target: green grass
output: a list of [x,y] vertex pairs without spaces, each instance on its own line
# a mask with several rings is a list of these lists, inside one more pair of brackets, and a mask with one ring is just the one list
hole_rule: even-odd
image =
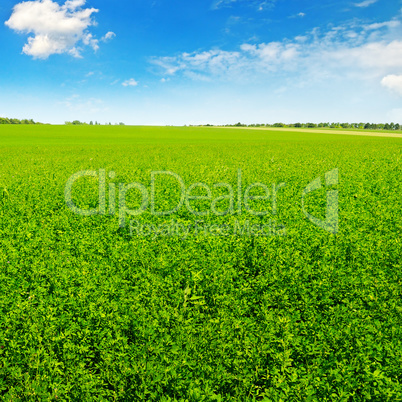
[[[402,401],[402,305],[401,240],[402,224],[401,139],[240,129],[127,127],[0,126],[0,399],[7,401],[69,400],[76,401],[108,400],[129,401],[243,401],[247,400],[284,401]],[[140,182],[149,188],[151,171],[168,170],[180,175],[187,185],[201,181],[213,188],[213,183],[226,182],[236,188],[238,169],[242,169],[244,188],[252,182],[288,184],[279,194],[276,220],[286,227],[287,235],[267,237],[238,236],[130,237],[129,228],[119,228],[117,216],[76,216],[65,206],[64,187],[69,177],[78,170],[115,171],[114,183]],[[335,168],[339,168],[339,233],[334,236],[315,226],[301,213],[301,192],[308,183]],[[97,206],[97,181],[88,177],[75,184],[73,198],[80,207]],[[198,217],[207,224],[266,223],[271,217],[256,217],[244,212],[240,215]],[[154,225],[170,222],[172,218],[183,224],[193,224],[195,219],[184,206],[172,217],[156,217],[147,212],[135,219]],[[168,208],[177,200],[177,185],[170,179],[157,185],[158,206]],[[308,211],[321,219],[325,213],[325,188],[307,196]],[[126,198],[132,209],[140,204],[134,191]],[[255,209],[263,207],[262,201],[253,201]],[[206,201],[197,203],[201,211],[206,209]],[[216,198],[222,189],[213,189]]]

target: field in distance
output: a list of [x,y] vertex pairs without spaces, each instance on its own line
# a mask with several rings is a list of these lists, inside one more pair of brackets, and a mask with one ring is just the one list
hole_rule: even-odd
[[[401,243],[402,223],[401,138],[342,135],[324,135],[316,131],[263,130],[189,127],[70,126],[1,126],[0,131],[0,389],[1,400],[134,400],[187,401],[302,400],[399,401],[402,394],[402,298]],[[97,210],[101,213],[85,216],[75,213],[66,202],[66,185],[75,173],[85,171],[89,174],[71,182],[71,201],[80,211]]]
[[[286,127],[282,128],[272,127],[244,127],[248,129],[261,130],[266,130],[279,132],[283,131],[290,132],[311,133],[328,134],[356,135],[366,136],[389,137],[402,138],[402,130],[370,130],[349,128],[347,129],[320,128],[302,128]],[[244,129],[243,127],[226,127],[231,128]]]

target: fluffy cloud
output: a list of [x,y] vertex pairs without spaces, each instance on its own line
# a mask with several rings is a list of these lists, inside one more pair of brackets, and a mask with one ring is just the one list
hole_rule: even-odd
[[116,35],[114,32],[107,32],[102,38],[101,40],[105,42],[107,42],[113,39]]
[[380,74],[382,74],[387,71],[402,68],[402,41],[398,40],[395,40],[389,43],[381,41],[350,48],[342,48],[326,54],[341,65],[353,66],[361,68],[363,70],[371,70]]
[[388,75],[382,79],[381,84],[385,87],[393,91],[402,96],[402,75]]
[[326,32],[316,28],[302,36],[298,36],[291,40],[256,44],[245,43],[238,49],[231,51],[216,49],[201,52],[185,53],[170,57],[155,58],[151,60],[154,65],[158,66],[164,76],[169,76],[181,74],[194,79],[210,80],[216,78],[220,80],[259,80],[265,75],[293,73],[293,76],[304,77],[313,80],[327,79],[331,77],[349,77],[361,79],[372,78],[379,79],[385,75],[391,74],[397,69],[402,69],[402,42],[399,38],[400,20],[393,20],[369,25],[355,21],[341,26],[330,27]]
[[268,68],[271,66],[275,66],[281,64],[291,61],[297,57],[299,53],[300,45],[295,43],[271,42],[267,44],[263,43],[258,45],[243,44],[241,47],[241,50],[252,57],[260,61],[264,65]]
[[88,32],[88,28],[94,23],[91,17],[95,13],[99,11],[94,8],[83,8],[87,0],[67,0],[63,6],[51,0],[37,0],[23,2],[16,5],[10,18],[5,24],[10,28],[21,33],[31,34],[23,48],[24,53],[33,57],[45,59],[53,54],[69,53],[75,57],[80,57],[80,50],[77,44],[80,43],[91,47],[96,51],[99,47],[99,40],[95,38]]
[[199,53],[184,53],[175,57],[169,57],[155,58],[150,62],[159,67],[164,75],[170,76],[181,73],[188,77],[198,80],[208,80],[214,77],[218,77],[221,79],[229,79],[243,75],[253,76],[256,73],[267,73],[292,69],[295,65],[296,60],[300,57],[300,43],[292,43],[270,42],[272,43],[252,44],[243,44],[238,51],[227,51],[215,49]]
[[127,80],[122,83],[122,85],[126,87],[131,86],[133,87],[138,85],[138,83],[135,79],[131,78],[132,79]]

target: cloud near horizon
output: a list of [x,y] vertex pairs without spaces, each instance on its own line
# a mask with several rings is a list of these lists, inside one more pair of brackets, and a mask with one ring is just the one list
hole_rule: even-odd
[[[20,33],[32,34],[23,48],[23,53],[35,58],[44,59],[48,58],[51,54],[59,54],[66,53],[76,57],[81,57],[80,49],[76,44],[80,44],[91,47],[95,51],[99,49],[99,40],[94,37],[87,29],[95,23],[91,17],[100,10],[93,8],[83,8],[87,0],[70,0],[61,5],[51,0],[35,0],[31,1],[22,2],[14,6],[11,17],[5,23],[9,28]],[[114,37],[114,33],[110,32],[105,35],[104,39],[109,40]]]

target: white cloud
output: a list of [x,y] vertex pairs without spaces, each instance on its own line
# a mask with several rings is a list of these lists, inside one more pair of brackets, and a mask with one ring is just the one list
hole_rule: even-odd
[[152,63],[160,68],[164,75],[171,76],[181,73],[190,78],[197,80],[208,80],[212,77],[218,77],[222,79],[229,79],[243,75],[254,76],[256,72],[261,72],[265,73],[278,71],[279,69],[286,70],[293,68],[294,62],[299,56],[300,43],[293,43],[271,42],[272,43],[251,44],[243,43],[238,51],[227,51],[216,49],[199,53],[184,53],[175,57],[164,57],[151,60]]
[[241,50],[261,60],[266,62],[266,64],[279,64],[293,59],[297,56],[300,45],[293,43],[285,44],[281,42],[271,42],[267,44],[263,43],[258,45],[254,45],[246,44],[241,45]]
[[135,79],[131,78],[132,79],[127,80],[122,83],[122,85],[126,87],[131,86],[133,87],[138,85],[138,83]]
[[289,18],[293,18],[291,19],[298,18],[303,18],[307,15],[303,12],[298,12],[300,13],[294,14],[288,17]]
[[113,32],[107,32],[102,38],[101,40],[105,42],[112,40],[117,35]]
[[374,4],[377,3],[378,0],[367,0],[363,1],[359,3],[358,3],[353,4],[357,7],[364,8]]
[[402,41],[396,40],[389,43],[383,42],[383,41],[365,44],[357,47],[339,49],[331,53],[327,52],[324,56],[332,57],[330,58],[339,63],[340,66],[353,66],[362,70],[370,70],[379,75],[393,70],[402,68]]
[[387,75],[382,79],[381,84],[385,87],[393,91],[402,96],[402,75]]
[[75,57],[80,57],[80,49],[77,45],[80,43],[91,47],[96,51],[99,47],[99,40],[95,38],[87,30],[94,22],[91,17],[95,13],[99,11],[94,8],[83,8],[86,2],[85,0],[70,0],[61,5],[51,0],[36,0],[18,3],[14,8],[10,19],[4,23],[10,28],[21,33],[32,34],[23,48],[23,53],[38,58],[45,59],[53,54],[69,53]]
[[86,1],[84,0],[68,0],[70,1],[66,1],[65,6],[67,9],[74,10],[77,8],[84,6]]
[[383,28],[395,28],[401,25],[400,21],[396,20],[390,20],[392,21],[388,21],[380,23],[375,23],[365,26],[364,28],[368,30],[377,30]]
[[216,10],[220,8],[226,7],[230,7],[234,3],[244,3],[250,6],[251,6],[255,7],[258,11],[262,11],[267,8],[271,8],[277,0],[214,0],[211,6],[212,10]]
[[230,5],[230,4],[235,2],[238,0],[215,0],[212,5],[212,9],[216,9],[220,8],[224,6]]
[[165,57],[154,59],[152,63],[162,68],[167,75],[173,75],[180,71],[189,76],[201,78],[200,73],[205,74],[217,75],[221,76],[231,70],[238,68],[242,63],[241,52],[230,52],[216,49],[214,50],[207,51],[200,53],[184,53],[177,57]]
[[98,46],[99,40],[95,39],[92,34],[88,33],[86,34],[84,34],[82,38],[82,42],[86,45],[91,46],[96,52],[99,48],[99,44]]
[[391,74],[397,69],[402,69],[402,41],[398,32],[400,20],[392,20],[384,22],[368,25],[354,21],[337,27],[330,27],[324,32],[316,28],[302,36],[298,36],[291,40],[257,44],[245,43],[238,49],[230,51],[214,49],[201,52],[185,53],[170,57],[155,58],[150,61],[160,68],[164,76],[182,75],[195,79],[203,79],[236,80],[240,82],[263,79],[264,76],[293,73],[293,77],[303,77],[309,80],[316,80],[347,76],[363,80],[383,77],[384,75]]

